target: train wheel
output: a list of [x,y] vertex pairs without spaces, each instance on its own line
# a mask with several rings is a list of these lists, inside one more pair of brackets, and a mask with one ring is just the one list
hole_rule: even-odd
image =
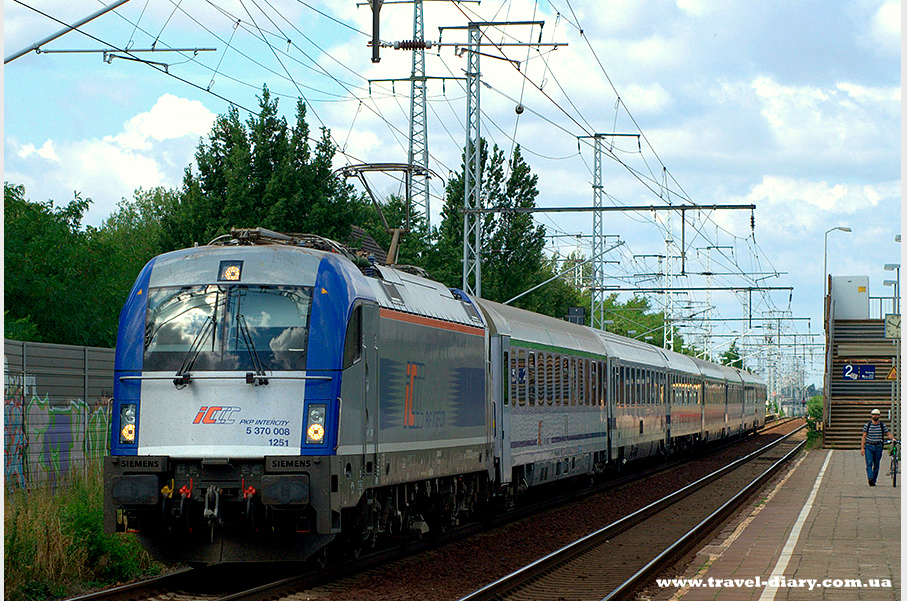
[[327,567],[328,561],[328,556],[327,547],[323,547],[310,557],[310,559],[319,569],[323,569]]

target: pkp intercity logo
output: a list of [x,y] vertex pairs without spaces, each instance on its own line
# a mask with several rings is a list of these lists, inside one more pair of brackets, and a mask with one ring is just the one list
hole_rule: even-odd
[[235,420],[231,419],[232,414],[241,411],[241,407],[201,406],[192,424],[233,424]]

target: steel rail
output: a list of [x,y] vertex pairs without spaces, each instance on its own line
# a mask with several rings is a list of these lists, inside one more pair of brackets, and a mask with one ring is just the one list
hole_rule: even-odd
[[156,577],[127,584],[71,598],[65,601],[133,601],[142,597],[136,593],[144,590],[154,591],[169,590],[180,587],[193,578],[196,571],[192,568],[186,568]]
[[759,476],[729,500],[654,558],[645,566],[605,597],[601,601],[615,601],[626,598],[649,580],[660,569],[672,563],[685,552],[686,548],[700,538],[704,536],[747,501],[751,495],[779,470],[789,459],[802,450],[809,440],[804,440],[772,465]]
[[[538,576],[558,566],[568,562],[574,557],[594,547],[656,514],[674,503],[714,481],[780,444],[805,427],[804,425],[764,447],[747,455],[644,507],[631,514],[581,538],[576,541],[533,562],[508,575],[477,590],[463,597],[459,601],[481,601],[499,598],[506,592],[514,590]],[[757,479],[762,480],[764,475]],[[796,448],[801,449],[802,444]],[[615,598],[609,597],[609,601]]]

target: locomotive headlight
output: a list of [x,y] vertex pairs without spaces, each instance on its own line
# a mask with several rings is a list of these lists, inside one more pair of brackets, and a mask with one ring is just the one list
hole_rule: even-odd
[[326,405],[309,405],[306,434],[306,442],[310,444],[317,444],[323,442],[325,431]]
[[137,409],[136,404],[123,404],[120,408],[120,424],[121,428],[120,435],[120,444],[134,444],[136,439],[136,421]]

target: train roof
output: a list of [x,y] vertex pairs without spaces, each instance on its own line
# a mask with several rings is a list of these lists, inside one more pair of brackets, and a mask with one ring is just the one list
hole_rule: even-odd
[[757,375],[747,371],[737,368],[733,368],[739,375],[743,381],[745,385],[760,386],[764,386],[764,380]]
[[241,275],[243,283],[313,286],[318,265],[325,253],[321,251],[300,247],[256,246],[234,246],[228,247],[207,245],[178,250],[155,257],[149,285],[153,287],[215,284],[219,282],[221,264],[224,259],[242,261]]
[[742,383],[743,380],[736,370],[727,366],[717,364],[698,358],[692,358],[694,362],[698,365],[703,376],[709,378],[731,381],[732,382]]
[[464,295],[459,295],[438,282],[390,267],[375,265],[374,270],[380,277],[367,279],[374,293],[379,306],[385,308],[434,318],[446,321],[484,328],[485,323],[474,304]]
[[513,341],[589,353],[595,355],[606,355],[606,349],[590,328],[554,318],[484,299],[475,299],[477,304],[481,307],[487,318],[491,332],[510,336]]
[[667,359],[658,347],[612,333],[599,330],[592,330],[606,348],[609,356],[623,361],[661,367],[669,367]]

